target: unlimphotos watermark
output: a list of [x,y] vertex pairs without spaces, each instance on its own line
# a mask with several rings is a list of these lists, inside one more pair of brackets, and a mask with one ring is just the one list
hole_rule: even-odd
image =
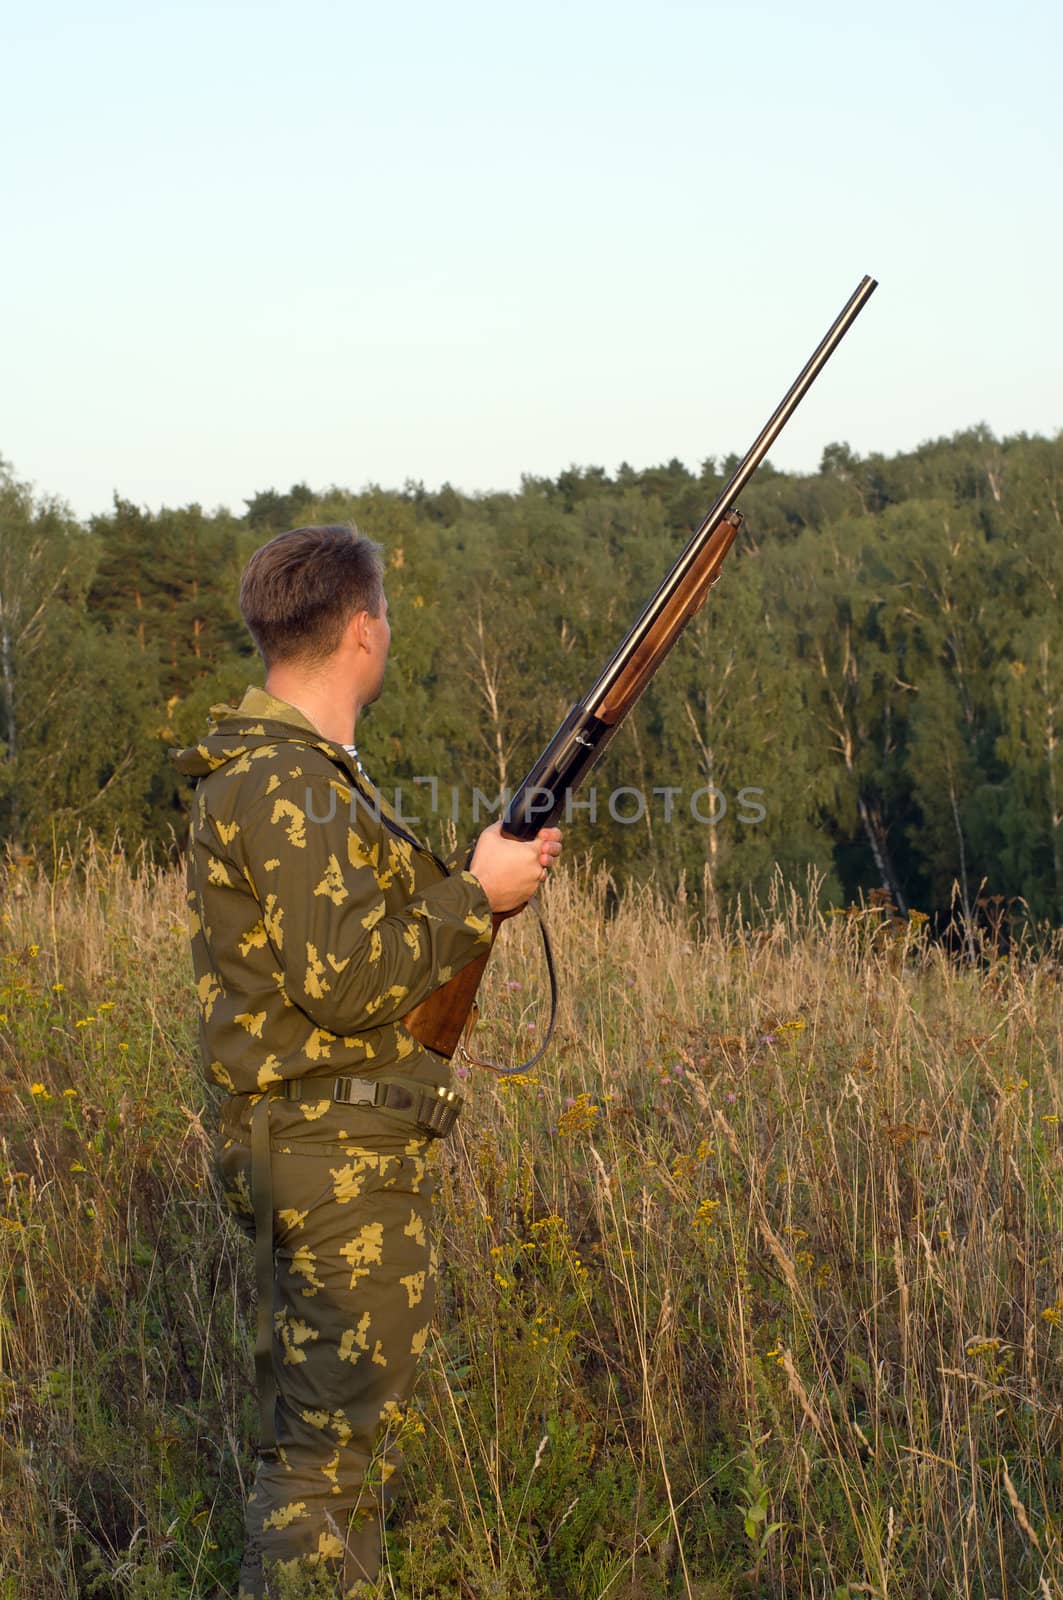
[[[689,792],[681,785],[655,785],[649,793],[636,786],[624,785],[609,790],[600,806],[602,791],[592,784],[580,798],[567,793],[561,818],[566,826],[583,817],[594,825],[609,819],[622,826],[632,826],[649,818],[669,825],[686,815],[700,825],[716,826],[728,815],[746,827],[765,821],[764,788],[744,785],[735,792],[733,809],[726,793],[716,785],[706,783]],[[427,820],[421,813],[427,800],[430,817],[446,817],[455,824],[471,814],[472,825],[501,816],[513,796],[508,786],[494,796],[476,786],[467,791],[457,784],[444,785],[434,776],[415,776],[411,781],[418,791],[411,801],[420,810],[406,813],[408,795],[401,784],[386,794],[374,785],[372,801],[352,787],[349,810],[352,820],[361,806],[379,822],[386,810],[403,826],[414,827]],[[548,788],[532,788],[526,808],[529,817],[548,816],[554,811],[554,795]],[[336,818],[338,802],[335,786],[330,788],[329,808],[322,814],[315,809],[313,790],[306,791],[306,817],[311,823],[330,823]]]

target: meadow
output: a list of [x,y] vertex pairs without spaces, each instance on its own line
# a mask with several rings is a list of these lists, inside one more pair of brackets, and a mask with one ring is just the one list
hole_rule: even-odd
[[[925,919],[873,903],[833,914],[778,882],[766,904],[719,917],[706,885],[666,899],[652,884],[619,892],[603,870],[561,870],[548,895],[564,995],[556,1046],[525,1080],[465,1077],[466,1109],[440,1156],[441,1300],[415,1403],[399,1421],[408,1463],[377,1600],[729,1600],[730,1596],[977,1600],[1063,1597],[1063,999],[1059,937],[1004,947],[935,944]],[[206,1600],[234,1594],[254,1422],[252,1265],[241,1237],[220,1219],[211,1184],[211,1094],[199,1080],[180,875],[95,848],[49,878],[24,859],[3,869],[0,935],[0,1597],[4,1600]],[[491,964],[481,1044],[506,1052],[533,1038],[543,986],[533,929],[510,923]],[[299,1595],[332,1592],[311,1575]]]

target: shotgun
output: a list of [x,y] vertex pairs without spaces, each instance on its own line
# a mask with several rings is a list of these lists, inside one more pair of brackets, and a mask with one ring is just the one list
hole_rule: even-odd
[[[555,824],[565,811],[567,799],[595,766],[635,703],[711,590],[744,519],[734,504],[796,408],[876,288],[876,279],[864,277],[717,497],[694,534],[587,693],[574,704],[539,757],[513,795],[503,815],[502,833],[511,838],[530,839],[543,827]],[[491,950],[468,965],[404,1017],[404,1025],[420,1043],[448,1058],[454,1054],[474,1014],[476,992]],[[515,912],[494,915],[494,932]]]

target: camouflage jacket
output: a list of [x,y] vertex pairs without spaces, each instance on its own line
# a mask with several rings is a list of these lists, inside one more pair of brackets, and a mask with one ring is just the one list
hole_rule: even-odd
[[232,1093],[255,1093],[282,1079],[347,1072],[362,1077],[396,1075],[434,1086],[449,1081],[449,1062],[418,1045],[400,1018],[491,944],[491,913],[482,885],[455,860],[445,864],[407,830],[367,784],[345,749],[322,736],[296,708],[252,687],[237,710],[216,706],[208,736],[196,746],[173,753],[179,771],[200,778],[193,803],[188,868],[190,927],[204,1064],[213,1080]]

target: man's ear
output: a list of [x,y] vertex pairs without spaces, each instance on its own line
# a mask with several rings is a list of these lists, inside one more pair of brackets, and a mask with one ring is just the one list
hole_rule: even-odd
[[345,632],[346,641],[354,647],[368,650],[371,646],[368,611],[362,610],[351,614]]

